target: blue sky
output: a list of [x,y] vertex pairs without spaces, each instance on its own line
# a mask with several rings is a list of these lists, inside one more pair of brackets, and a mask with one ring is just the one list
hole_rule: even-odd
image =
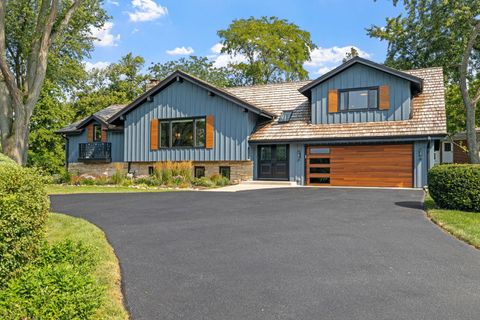
[[312,78],[316,77],[339,64],[346,50],[353,46],[359,49],[362,55],[377,62],[383,62],[386,51],[386,43],[367,37],[365,28],[373,24],[384,25],[385,17],[399,14],[401,9],[393,7],[391,1],[383,0],[313,0],[294,1],[270,0],[244,0],[240,1],[226,0],[106,0],[104,5],[112,19],[100,30],[92,30],[93,35],[99,39],[95,44],[95,50],[87,63],[87,68],[94,66],[101,67],[116,61],[122,56],[130,52],[145,57],[147,67],[153,62],[163,62],[192,54],[200,56],[209,56],[219,67],[234,59],[241,59],[241,57],[230,57],[219,54],[217,30],[226,28],[233,19],[266,16],[275,16],[286,19],[298,25],[303,29],[309,31],[313,40],[319,48],[312,53],[313,61],[305,65]]

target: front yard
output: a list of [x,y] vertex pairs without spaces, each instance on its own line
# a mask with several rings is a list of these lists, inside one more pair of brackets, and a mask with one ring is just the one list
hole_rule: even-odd
[[469,212],[454,210],[450,210],[440,209],[436,207],[435,203],[431,197],[427,194],[424,204],[427,215],[431,220],[454,236],[480,249],[480,213],[476,212]]

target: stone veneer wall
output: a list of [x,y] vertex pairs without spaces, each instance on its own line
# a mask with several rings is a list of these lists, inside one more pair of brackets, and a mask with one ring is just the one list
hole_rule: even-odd
[[[208,161],[206,162],[193,162],[193,166],[201,166],[205,167],[205,174],[207,178],[215,174],[219,174],[219,168],[222,166],[230,166],[230,178],[232,182],[244,181],[253,179],[253,161]],[[128,163],[124,162],[114,162],[110,163],[69,163],[69,172],[78,175],[88,175],[96,177],[101,176],[112,176],[116,170],[128,170]],[[147,168],[154,166],[155,162],[133,162],[130,166],[130,172],[133,173],[134,171],[137,176],[148,175],[150,170]]]

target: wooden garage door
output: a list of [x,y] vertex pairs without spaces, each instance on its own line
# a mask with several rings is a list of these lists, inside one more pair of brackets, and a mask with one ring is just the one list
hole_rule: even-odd
[[314,185],[351,186],[382,187],[413,187],[413,144],[396,144],[394,145],[370,145],[348,146],[333,146],[327,147],[311,146],[307,147],[307,184]]

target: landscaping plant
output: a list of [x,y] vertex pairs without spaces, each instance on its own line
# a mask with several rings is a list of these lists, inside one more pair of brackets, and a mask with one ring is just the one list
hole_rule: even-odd
[[441,165],[433,167],[428,174],[429,185],[428,186],[430,194],[436,203],[440,208],[458,210],[480,212],[480,165],[464,164],[452,164],[450,165]]

